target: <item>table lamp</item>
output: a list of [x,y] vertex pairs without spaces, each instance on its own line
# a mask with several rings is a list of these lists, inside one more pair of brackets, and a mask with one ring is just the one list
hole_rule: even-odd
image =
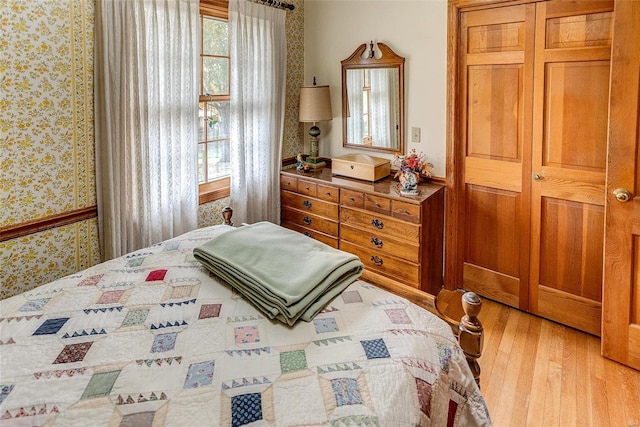
[[312,169],[318,169],[324,167],[325,163],[319,156],[318,138],[321,132],[316,123],[320,121],[332,120],[330,93],[329,85],[321,86],[317,86],[316,81],[314,76],[313,86],[304,86],[300,88],[299,111],[299,121],[302,122],[314,123],[309,131],[310,139],[310,156],[308,156],[305,163]]

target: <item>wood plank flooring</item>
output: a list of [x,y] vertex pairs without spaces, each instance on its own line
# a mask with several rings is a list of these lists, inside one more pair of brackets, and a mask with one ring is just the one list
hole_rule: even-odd
[[598,338],[483,298],[483,308],[479,317],[485,329],[484,353],[479,360],[481,368],[481,388],[495,427],[510,426],[549,426],[640,427],[640,372],[611,361],[600,356],[600,342]]

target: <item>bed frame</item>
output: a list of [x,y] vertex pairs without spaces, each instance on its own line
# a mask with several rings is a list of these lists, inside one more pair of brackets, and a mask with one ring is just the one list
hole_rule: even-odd
[[[384,282],[378,283],[377,280],[375,285],[406,298],[436,315],[444,320],[449,324],[461,347],[477,384],[480,385],[480,376],[481,370],[477,360],[482,355],[484,333],[482,325],[478,317],[482,307],[482,300],[473,292],[451,291],[443,289],[435,296],[427,293],[418,291],[404,292],[399,292],[397,287],[387,286]],[[233,226],[232,218],[233,210],[230,206],[226,206],[222,211],[223,220],[225,225]]]

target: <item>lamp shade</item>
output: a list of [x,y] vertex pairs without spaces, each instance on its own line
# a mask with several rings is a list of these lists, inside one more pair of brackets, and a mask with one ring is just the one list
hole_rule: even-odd
[[330,94],[329,85],[323,86],[304,86],[300,88],[299,119],[300,122],[315,122],[331,120],[332,116]]

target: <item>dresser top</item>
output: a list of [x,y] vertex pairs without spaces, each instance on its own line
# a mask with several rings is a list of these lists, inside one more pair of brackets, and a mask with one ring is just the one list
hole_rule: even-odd
[[434,182],[420,183],[418,187],[420,191],[417,196],[404,196],[400,195],[400,183],[391,176],[382,179],[376,182],[372,182],[349,178],[341,176],[333,175],[330,167],[324,167],[320,171],[300,172],[294,168],[287,170],[282,170],[280,174],[291,176],[298,178],[336,186],[342,188],[370,194],[384,196],[389,198],[406,202],[419,204],[439,191],[443,190],[444,185]]

